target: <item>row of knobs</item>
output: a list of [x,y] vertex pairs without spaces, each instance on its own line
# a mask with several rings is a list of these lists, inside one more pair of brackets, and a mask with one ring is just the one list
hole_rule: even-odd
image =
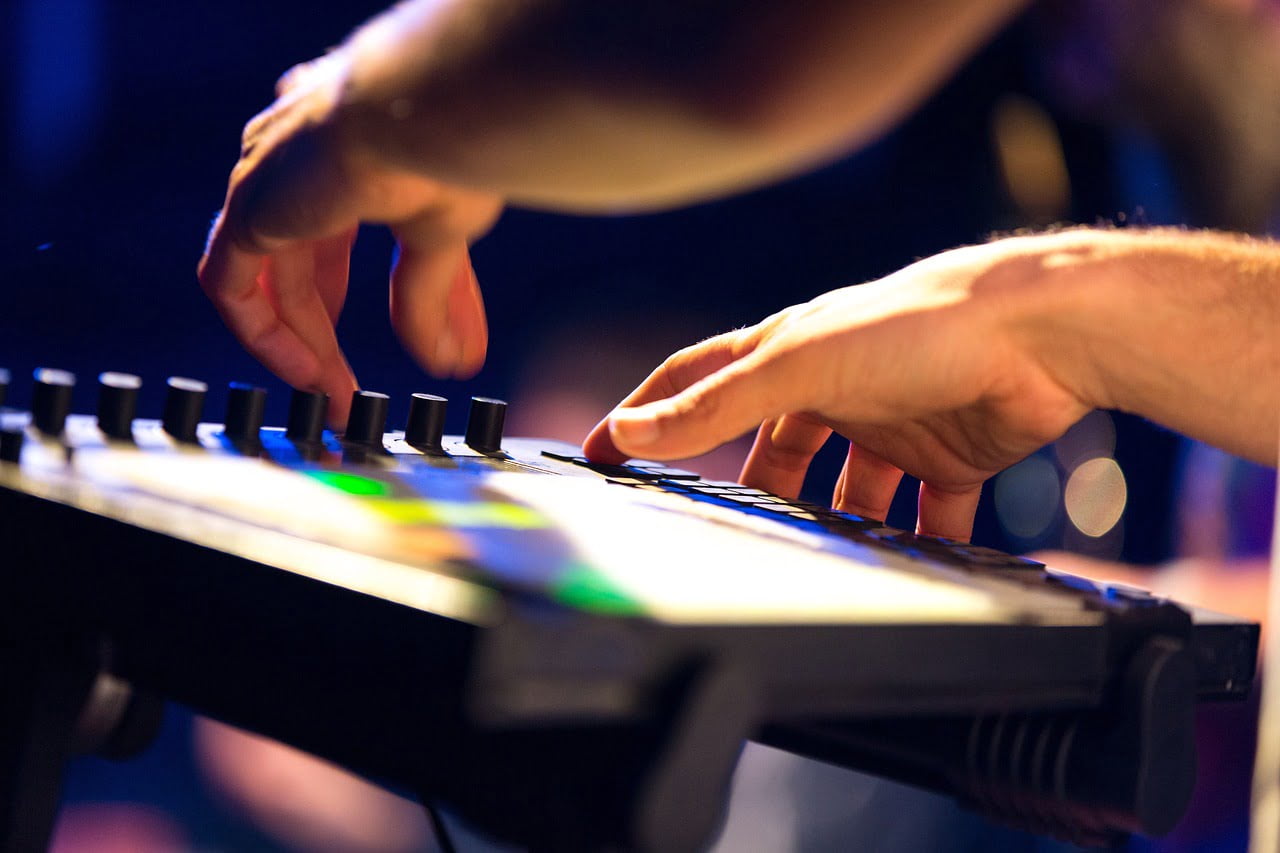
[[[130,441],[141,379],[131,374],[108,372],[100,375],[96,422],[105,436]],[[31,410],[32,422],[45,435],[60,436],[71,408],[75,376],[67,371],[41,367],[35,371]],[[208,385],[195,379],[172,377],[167,380],[167,390],[161,422],[163,430],[179,442],[195,442]],[[264,417],[266,390],[243,383],[231,383],[224,422],[225,435],[239,445],[257,445]],[[377,392],[357,391],[353,394],[347,429],[341,438],[346,445],[381,447],[388,416],[389,396]],[[412,397],[404,436],[406,443],[428,454],[441,454],[447,399],[417,392]],[[317,445],[322,438],[329,397],[321,392],[293,391],[285,431],[286,438],[303,445]],[[500,453],[506,402],[490,398],[473,397],[464,442],[481,453]],[[9,373],[0,368],[0,406],[4,401],[9,382]],[[5,446],[3,455],[6,459],[16,451]],[[5,440],[9,446],[21,440],[12,436]]]

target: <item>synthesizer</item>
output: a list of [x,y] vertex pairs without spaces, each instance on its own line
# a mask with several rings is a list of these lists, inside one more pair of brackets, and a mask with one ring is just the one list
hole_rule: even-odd
[[[145,746],[162,699],[289,743],[429,802],[442,802],[490,834],[540,850],[698,850],[714,838],[736,757],[746,738],[952,794],[975,809],[1013,825],[1086,843],[1169,831],[1186,808],[1195,779],[1194,710],[1198,702],[1240,699],[1252,689],[1259,625],[1180,604],[1129,586],[1100,584],[989,548],[895,530],[879,522],[649,461],[598,465],[564,442],[504,436],[505,402],[474,397],[462,433],[445,434],[446,400],[414,393],[402,428],[388,430],[389,397],[358,390],[345,432],[325,429],[325,395],[294,391],[284,427],[264,427],[265,389],[231,383],[220,423],[205,421],[206,384],[172,376],[159,419],[137,416],[138,376],[107,372],[98,377],[94,414],[75,414],[76,378],[61,370],[37,369],[24,409],[0,409],[1,676],[10,688],[0,700],[0,838],[5,849],[42,849],[54,815],[62,760],[76,748],[124,756]],[[0,404],[11,381],[0,371]]]

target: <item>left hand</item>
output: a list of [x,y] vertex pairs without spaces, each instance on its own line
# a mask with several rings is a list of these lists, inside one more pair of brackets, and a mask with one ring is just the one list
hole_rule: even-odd
[[245,125],[240,159],[231,174],[225,202],[198,268],[200,283],[240,342],[266,366],[292,386],[330,394],[330,423],[345,424],[351,391],[358,385],[333,332],[346,295],[350,252],[358,224],[366,221],[390,225],[400,250],[391,278],[392,324],[411,353],[437,376],[472,376],[483,363],[488,340],[480,289],[469,259],[468,243],[491,225],[502,206],[496,196],[451,186],[382,161],[361,147],[343,124],[338,104],[348,69],[347,51],[341,50],[296,68],[280,79],[277,102]]

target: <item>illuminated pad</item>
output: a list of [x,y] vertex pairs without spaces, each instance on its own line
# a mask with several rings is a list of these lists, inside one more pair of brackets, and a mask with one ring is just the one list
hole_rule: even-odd
[[82,479],[108,491],[135,493],[230,517],[237,521],[415,567],[463,574],[495,587],[533,588],[569,607],[678,622],[930,623],[1007,621],[1017,615],[997,595],[944,576],[900,570],[904,561],[885,550],[857,547],[712,505],[692,505],[675,495],[614,487],[597,481],[501,472],[445,472],[409,466],[387,470],[284,467],[259,460],[225,456],[87,450],[78,454],[73,466]]
[[[566,603],[590,604],[592,586],[616,601],[633,601],[636,612],[671,622],[736,623],[966,623],[1019,621],[1034,618],[1020,610],[1031,604],[971,584],[942,567],[928,569],[890,551],[824,537],[712,504],[692,504],[676,495],[632,489],[600,488],[597,483],[570,478],[536,477],[498,473],[487,478],[488,488],[536,510],[563,532],[578,564],[593,569],[577,596],[572,584],[554,591]],[[1078,608],[1047,596],[1033,599],[1042,616],[1057,609],[1055,618],[1067,623],[1077,620]]]

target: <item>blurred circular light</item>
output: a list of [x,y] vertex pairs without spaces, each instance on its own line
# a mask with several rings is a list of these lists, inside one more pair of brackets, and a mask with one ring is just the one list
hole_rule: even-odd
[[1022,539],[1035,539],[1047,531],[1054,521],[1059,504],[1060,482],[1056,466],[1043,456],[1032,456],[1006,470],[995,479],[994,500],[997,516],[1003,528],[1012,536]]
[[1122,471],[1114,459],[1107,457],[1098,457],[1083,462],[1070,474],[1065,490],[1064,497],[1067,514],[1073,524],[1087,536],[1100,537],[1109,532],[1121,518],[1127,502],[1127,485]]
[[1025,217],[1033,221],[1050,222],[1065,216],[1070,208],[1071,188],[1060,136],[1052,118],[1045,109],[1031,99],[1015,95],[1007,95],[998,101],[993,111],[991,133],[1000,170],[1010,197]]

